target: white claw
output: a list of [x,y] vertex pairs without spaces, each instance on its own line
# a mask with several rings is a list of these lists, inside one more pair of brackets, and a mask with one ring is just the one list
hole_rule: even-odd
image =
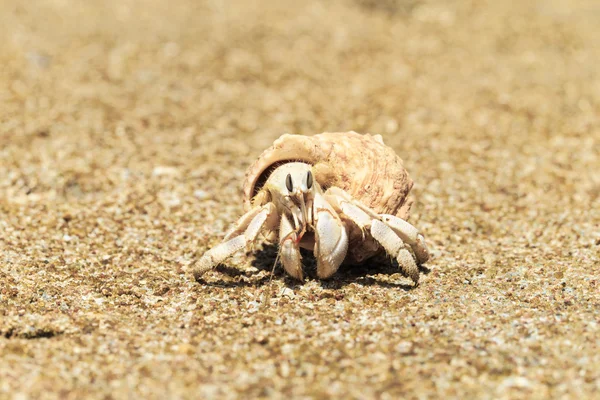
[[346,256],[348,248],[348,237],[344,223],[338,218],[334,216],[334,211],[325,201],[320,195],[315,198],[316,213],[315,240],[315,255],[317,259],[317,274],[319,278],[324,279],[329,277],[335,273]]
[[299,280],[303,280],[303,276],[301,258],[297,241],[297,235],[292,226],[289,220],[285,214],[281,214],[280,235],[280,258],[286,272],[293,277]]

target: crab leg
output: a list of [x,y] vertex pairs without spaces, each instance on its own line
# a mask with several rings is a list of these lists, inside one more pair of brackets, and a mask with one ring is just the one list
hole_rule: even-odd
[[282,213],[280,227],[280,258],[286,272],[293,277],[299,280],[303,280],[301,257],[298,244],[297,234],[288,218],[285,214]]
[[329,277],[335,273],[345,258],[348,248],[348,237],[345,226],[334,209],[327,201],[321,193],[315,194],[313,210],[315,223],[314,227],[315,233],[315,246],[314,251],[317,261],[317,274],[319,278],[324,279]]
[[254,208],[240,218],[226,236],[225,241],[205,253],[195,266],[193,272],[195,279],[199,279],[205,272],[213,268],[230,256],[236,252],[246,247],[255,240],[262,228],[266,226],[270,230],[276,229],[277,225],[277,213],[275,205],[271,202],[263,206]]
[[226,233],[223,239],[224,242],[229,240],[235,237],[240,235],[246,231],[254,218],[262,211],[265,206],[261,207],[255,207],[251,209],[239,218],[233,225]]
[[418,229],[406,221],[393,215],[387,214],[378,215],[367,207],[352,199],[350,195],[341,189],[336,187],[331,187],[326,193],[327,199],[339,209],[362,229],[369,226],[368,219],[379,219],[392,228],[395,233],[406,243],[411,246],[419,264],[425,263],[430,257],[423,235],[419,233]]
[[371,234],[383,247],[387,253],[395,257],[403,271],[416,283],[418,283],[419,277],[419,270],[414,258],[407,249],[406,249],[402,240],[391,228],[384,223],[378,220],[373,220],[371,224]]
[[365,230],[370,230],[371,236],[384,247],[387,253],[395,257],[403,271],[417,284],[419,277],[419,270],[412,255],[405,247],[405,242],[412,248],[419,263],[425,262],[429,257],[422,235],[419,234],[417,229],[405,221],[397,217],[386,214],[379,216],[367,207],[352,199],[350,195],[341,189],[333,186],[326,193],[327,199],[349,219],[360,228],[364,235]]
[[404,220],[395,216],[387,214],[381,214],[382,221],[392,229],[404,242],[409,244],[414,252],[418,262],[421,264],[426,262],[429,258],[429,253],[423,237],[415,227]]

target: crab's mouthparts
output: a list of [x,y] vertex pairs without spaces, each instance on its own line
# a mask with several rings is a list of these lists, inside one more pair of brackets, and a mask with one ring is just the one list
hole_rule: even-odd
[[307,231],[302,235],[301,240],[299,238],[298,243],[299,247],[310,250],[314,250],[315,241],[313,232],[309,231]]
[[297,233],[296,244],[297,244],[300,242],[307,231],[307,225],[305,221],[302,221],[301,227]]
[[298,233],[295,241],[295,244],[299,244],[303,237],[305,232],[305,230],[301,230],[299,234]]
[[303,194],[296,198],[296,203],[299,207],[299,214],[296,220],[296,236],[296,243],[299,243],[311,225],[312,219],[310,215],[312,211],[311,203],[309,203],[307,207],[307,201]]

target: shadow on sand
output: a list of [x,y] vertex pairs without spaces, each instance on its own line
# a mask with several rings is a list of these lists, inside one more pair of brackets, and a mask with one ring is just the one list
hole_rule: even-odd
[[[394,282],[391,276],[397,274],[403,275],[397,263],[384,255],[375,257],[360,265],[342,265],[332,278],[325,280],[318,279],[316,272],[316,261],[312,252],[301,249],[302,261],[304,266],[305,280],[316,280],[325,289],[339,289],[350,284],[356,284],[364,286],[375,286],[398,288],[408,291],[415,289],[415,285],[406,283]],[[274,245],[265,245],[262,249],[255,253],[255,259],[251,262],[255,270],[242,270],[226,265],[220,265],[214,270],[223,275],[223,279],[207,281],[202,278],[198,282],[208,286],[227,287],[258,287],[266,285],[272,280],[281,280],[289,288],[297,287],[301,283],[287,275],[278,261],[275,267],[278,246]],[[420,265],[421,274],[429,274],[430,270]]]

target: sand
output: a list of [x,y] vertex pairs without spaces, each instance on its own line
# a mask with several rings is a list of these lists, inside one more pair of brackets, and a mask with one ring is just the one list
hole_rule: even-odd
[[[286,1],[85,0],[48,0],[35,2],[0,1],[0,398],[311,398],[600,398],[600,7],[596,1],[553,0],[520,2],[388,0]],[[194,261],[215,244],[242,211],[241,183],[246,168],[282,132],[305,134],[345,130],[378,133],[398,152],[415,183],[415,203],[410,221],[423,232],[433,254],[416,288],[392,264],[379,260],[360,268],[343,267],[331,281],[318,281],[312,272],[304,284],[287,277],[279,266],[270,280],[276,248],[256,245],[256,251],[237,255],[198,282],[190,275]]]

